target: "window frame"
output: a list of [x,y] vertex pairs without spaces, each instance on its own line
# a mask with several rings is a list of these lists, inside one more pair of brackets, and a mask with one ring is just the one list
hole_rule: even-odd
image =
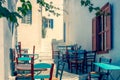
[[25,16],[24,15],[21,21],[22,24],[32,24],[32,10],[29,10]]
[[[101,53],[99,54],[104,53],[108,53],[111,48],[111,40],[112,42],[111,38],[111,8],[109,3],[106,3],[101,9],[102,15],[97,16],[92,19],[92,50],[97,51],[97,53]],[[109,13],[110,15],[106,15]]]

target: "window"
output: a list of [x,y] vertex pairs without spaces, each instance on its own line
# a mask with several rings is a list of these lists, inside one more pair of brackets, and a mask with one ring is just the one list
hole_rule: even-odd
[[48,26],[48,19],[46,17],[42,17],[42,27],[47,28]]
[[49,19],[49,26],[52,30],[54,26],[54,25],[53,21],[54,23],[53,19]]
[[111,48],[111,13],[110,4],[108,3],[104,5],[101,9],[101,10],[103,14],[100,15],[95,17],[94,19],[93,17],[92,24],[92,49],[97,51],[99,53],[108,53],[108,52]]
[[29,10],[26,15],[26,17],[25,15],[22,19],[22,23],[27,24],[32,24],[32,12],[33,11]]
[[66,42],[66,23],[64,21],[64,27],[63,31],[64,29],[63,33],[64,31],[63,38],[64,42]]
[[54,27],[54,20],[53,19],[49,19],[45,17],[42,17],[42,25],[44,28],[48,28],[47,27],[51,29],[55,28]]

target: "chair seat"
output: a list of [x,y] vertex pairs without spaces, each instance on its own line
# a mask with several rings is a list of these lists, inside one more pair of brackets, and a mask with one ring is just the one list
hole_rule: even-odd
[[50,78],[50,75],[38,75],[34,76],[34,79],[41,79]]
[[70,63],[82,63],[84,61],[82,60],[77,60],[79,61],[73,60],[71,60]]
[[96,72],[90,72],[91,77],[94,78],[92,77],[96,78],[95,77],[97,78],[100,77],[100,74]]
[[[93,79],[94,78],[98,78],[96,79],[101,80],[101,79],[104,80],[102,79],[107,80],[108,80],[107,77],[108,79],[109,71],[107,70],[105,70],[101,68],[98,68],[98,71],[95,71],[89,72],[88,77],[89,80],[91,80],[91,77]],[[108,58],[102,56],[102,57],[99,58],[99,62],[105,63],[109,63],[110,64],[112,59]]]
[[[59,80],[59,79],[53,76],[52,79],[53,80]],[[48,79],[43,79],[46,80],[50,80]]]

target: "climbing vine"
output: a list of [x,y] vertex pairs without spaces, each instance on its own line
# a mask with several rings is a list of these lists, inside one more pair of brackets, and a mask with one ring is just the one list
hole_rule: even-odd
[[[17,17],[20,18],[21,18],[26,15],[29,10],[32,10],[32,5],[30,1],[31,0],[20,0],[20,1],[22,5],[19,7],[18,7],[16,12],[13,12],[8,9],[2,5],[6,2],[2,0],[0,0],[0,18],[4,17],[8,20],[14,23],[17,23],[18,25]],[[60,17],[60,14],[55,12],[55,10],[59,10],[60,9],[52,5],[52,2],[48,3],[43,0],[37,0],[37,2],[35,3],[37,3],[41,6],[45,7],[45,10],[53,14],[58,17],[59,15]]]

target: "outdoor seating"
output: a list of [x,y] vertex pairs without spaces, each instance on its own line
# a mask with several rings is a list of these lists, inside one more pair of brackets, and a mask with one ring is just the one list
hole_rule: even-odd
[[83,70],[85,71],[82,71],[87,73],[90,69],[90,71],[93,71],[95,68],[93,64],[95,62],[96,58],[96,51],[86,51],[84,57],[84,58]]
[[10,54],[10,63],[11,75],[14,76],[15,70],[15,49],[10,48],[9,50],[10,52],[9,56]]
[[[24,80],[24,79],[28,80],[41,79],[46,78],[50,78],[50,80],[51,80],[51,77],[49,76],[52,76],[54,64],[42,63],[40,63],[34,64],[34,59],[35,61],[34,56],[35,50],[35,46],[33,46],[33,56],[31,57],[26,57],[22,56],[24,57],[20,57],[16,60],[19,60],[17,62],[16,69],[17,71],[16,80]],[[42,71],[46,71],[48,67],[49,69],[50,67],[50,73],[47,75],[37,75],[42,73],[40,72]],[[24,63],[20,64],[22,63],[20,62],[26,62]],[[35,73],[37,74],[34,74]]]
[[69,58],[70,70],[72,73],[73,71],[73,67],[76,71],[77,74],[79,71],[83,72],[82,68],[83,70],[84,57],[85,51],[83,50],[79,50],[75,51],[71,54],[73,55],[69,55],[72,57]]
[[[54,64],[52,62],[51,64],[47,63],[38,63],[36,64],[35,64],[31,71],[32,79],[32,80],[37,79],[42,79],[40,80],[44,79],[43,80],[47,78],[47,79],[52,80],[53,72],[54,68]],[[49,68],[49,72],[45,73],[46,74],[41,74],[41,73],[37,71],[35,73],[34,68],[36,68],[47,69],[48,70]]]
[[27,47],[26,49],[21,47],[22,46],[20,41],[19,43],[18,41],[18,45],[16,45],[16,50],[18,58],[19,57],[25,56],[29,56]]
[[[98,78],[96,79],[101,80],[104,76],[106,79],[105,80],[109,79],[108,78],[109,72],[109,70],[103,70],[103,69],[99,67],[98,70],[99,71],[93,71],[88,73],[88,80],[91,80],[91,78]],[[104,57],[100,57],[99,59],[99,63],[105,63],[110,64],[112,60],[112,59]]]
[[52,45],[52,58],[55,59],[59,59],[60,57],[60,51],[57,46],[58,46],[57,43],[57,41],[55,45],[55,43],[50,44]]
[[[65,66],[65,62],[62,62],[60,59],[56,65],[56,71],[55,76],[52,76],[52,80],[62,80],[63,72]],[[47,80],[49,79],[44,79]]]
[[32,59],[30,58],[33,57],[34,59],[35,50],[35,46],[33,46],[33,54],[31,54],[31,56],[27,55],[23,55],[23,57],[21,54],[21,57],[17,57],[16,60],[17,65],[19,62],[24,63],[30,63],[28,62]]

